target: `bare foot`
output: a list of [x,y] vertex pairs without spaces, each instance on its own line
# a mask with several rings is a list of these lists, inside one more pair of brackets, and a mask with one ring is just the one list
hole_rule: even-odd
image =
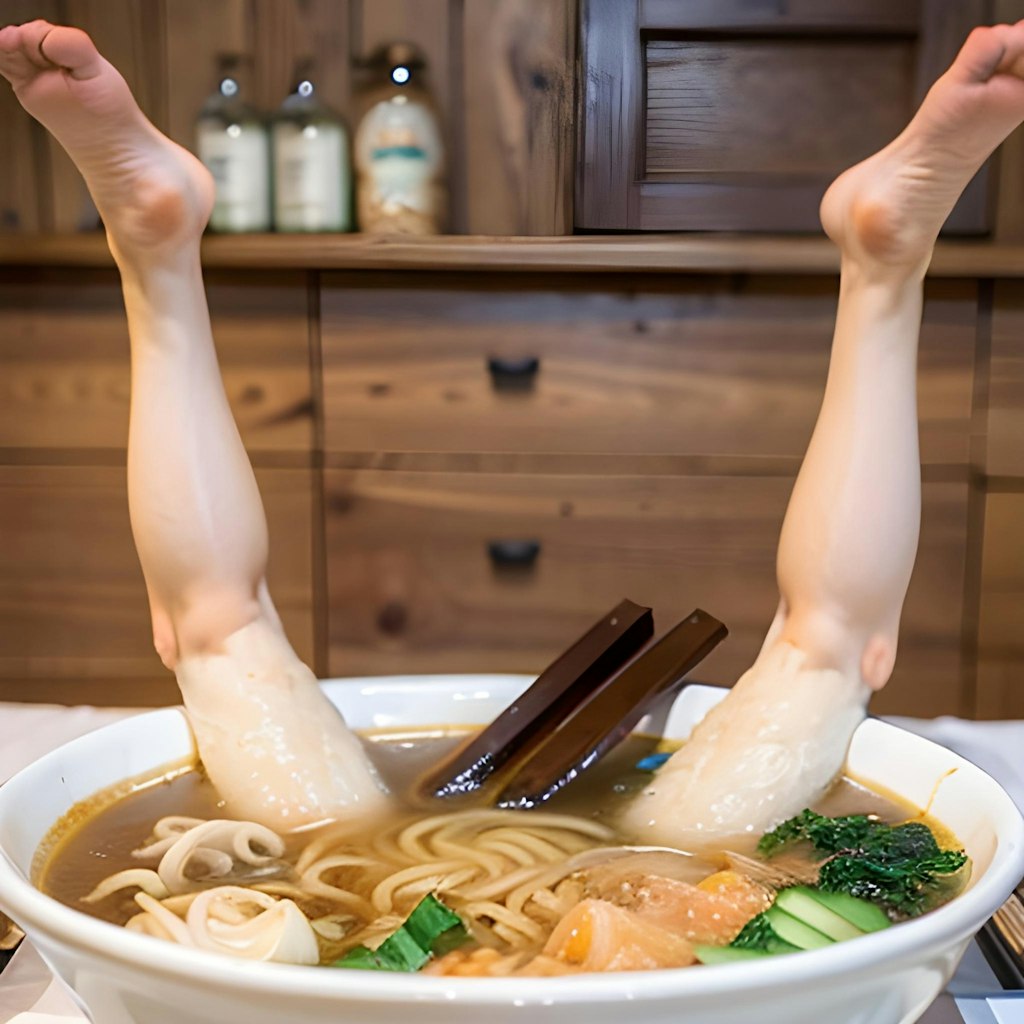
[[845,259],[924,274],[937,234],[963,189],[987,157],[1024,118],[1024,20],[1014,25],[975,28],[948,71],[935,83],[908,127],[886,148],[842,174],[832,185],[822,201],[821,216],[826,233],[842,248]]
[[209,216],[213,197],[213,183],[206,169],[194,156],[162,135],[141,113],[120,73],[98,53],[90,38],[80,30],[39,21],[0,29],[0,73],[11,83],[22,106],[56,137],[81,171],[106,226],[115,258],[146,261],[179,249],[199,238]]

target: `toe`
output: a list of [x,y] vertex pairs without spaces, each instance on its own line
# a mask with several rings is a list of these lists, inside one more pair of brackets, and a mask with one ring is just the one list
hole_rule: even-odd
[[54,26],[45,20],[39,19],[22,25],[17,28],[19,50],[23,57],[30,63],[34,70],[49,69],[54,65],[45,57],[41,48],[41,43],[48,33],[53,30]]
[[1009,30],[1009,26],[977,27],[971,32],[954,62],[952,70],[968,81],[987,81],[997,70],[1007,55],[1007,38],[1004,30]]
[[967,81],[985,82],[997,74],[1009,74],[1024,78],[1024,20],[1014,25],[999,25],[988,27],[978,27],[972,31],[952,67]]
[[1024,78],[1024,21],[1021,21],[1012,26],[1004,26],[1004,54],[999,63],[997,71]]
[[80,29],[62,26],[50,28],[40,39],[39,48],[44,57],[52,63],[68,70],[73,78],[83,80],[95,77],[102,69],[103,61],[89,36]]
[[40,67],[29,58],[24,43],[22,27],[11,25],[0,30],[0,74],[13,84],[17,84],[37,73]]

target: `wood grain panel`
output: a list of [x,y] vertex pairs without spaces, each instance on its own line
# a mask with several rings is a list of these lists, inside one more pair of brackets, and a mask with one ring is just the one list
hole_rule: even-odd
[[718,31],[740,28],[762,32],[788,32],[841,27],[867,32],[913,32],[919,25],[922,0],[830,0],[826,5],[817,0],[787,0],[786,4],[750,2],[746,0],[660,0],[639,0],[639,24],[644,30],[676,29],[684,18],[688,28],[699,31]]
[[986,472],[994,476],[1024,477],[1024,285],[1017,282],[1000,281],[995,283],[992,316],[991,355],[989,377]]
[[[326,447],[328,451],[620,452],[802,457],[822,396],[835,310],[834,282],[826,280],[648,278],[639,289],[633,282],[561,279],[556,289],[543,279],[524,277],[513,283],[451,275],[325,276],[323,319]],[[965,462],[970,426],[975,286],[957,282],[929,288],[921,360],[922,448],[927,463]],[[494,356],[510,359],[538,357],[541,365],[533,389],[512,392],[493,387],[486,361]]]
[[646,45],[646,176],[671,175],[673,180],[756,168],[757,175],[831,177],[885,145],[905,126],[912,112],[912,88],[915,60],[914,46],[907,40],[812,38],[799,39],[653,40]]
[[[458,33],[453,31],[452,0],[356,0],[353,9],[353,56],[357,62],[365,61],[382,47],[395,42],[412,43],[420,50],[426,60],[425,81],[439,108],[445,125],[461,113],[453,108],[452,99],[457,90],[459,71]],[[380,74],[378,70],[362,80],[379,85]]]
[[[57,448],[123,448],[126,443],[130,386],[127,328],[117,274],[89,270],[70,277],[57,271],[18,271],[5,275],[0,285],[0,440],[0,447]],[[304,274],[247,275],[213,274],[208,290],[212,317],[227,391],[244,440],[258,459],[266,452],[289,453],[305,463],[312,443],[312,404],[309,368],[308,293]]]
[[[335,675],[448,671],[538,671],[604,611],[625,596],[653,607],[660,632],[698,605],[725,620],[731,638],[700,667],[698,678],[730,685],[754,658],[777,603],[774,562],[778,534],[791,487],[789,478],[532,476],[334,470],[326,472],[330,671]],[[904,616],[901,650],[893,683],[877,699],[878,710],[926,715],[959,711],[961,696],[959,649],[966,514],[965,485],[927,485],[921,553]],[[542,549],[532,569],[497,568],[487,554],[489,542],[514,539],[538,541]]]
[[[0,467],[0,624],[0,699],[28,699],[27,680],[43,681],[39,699],[49,699],[61,688],[75,701],[111,703],[122,701],[131,683],[163,678],[166,673],[152,649],[146,592],[130,533],[124,468],[119,467]],[[312,594],[312,496],[309,470],[265,470],[257,473],[267,512],[271,541],[270,588],[291,640],[302,658],[313,657]],[[146,693],[139,693],[139,703],[147,702]],[[117,681],[108,693],[107,680]]]
[[256,101],[268,110],[275,110],[295,85],[298,61],[312,60],[314,81],[321,98],[339,114],[348,115],[350,100],[350,28],[349,0],[254,0],[254,19],[256,59],[259,73],[254,84]]
[[644,83],[638,23],[639,8],[636,0],[580,0],[580,61],[578,111],[579,128],[574,216],[575,226],[591,230],[636,228],[640,217],[639,194],[633,183],[640,177],[639,122],[643,115]]
[[468,201],[468,232],[475,234],[518,235],[571,234],[574,155],[575,3],[570,0],[498,0],[485,4],[471,2],[463,8],[463,75]]
[[978,645],[977,700],[976,715],[980,718],[1024,718],[1024,560],[1024,539],[1021,534],[1024,521],[1024,493],[995,493],[987,495],[985,515]]
[[195,122],[204,101],[215,88],[219,57],[228,55],[244,58],[238,74],[248,103],[269,113],[277,109],[294,85],[297,62],[312,59],[314,79],[325,102],[347,116],[350,107],[349,0],[217,0],[174,0],[166,5],[167,80],[164,87],[168,108],[168,133],[176,141],[195,151]]
[[[924,89],[949,63],[969,31],[988,10],[987,0],[906,2],[764,4],[735,1],[683,3],[668,0],[582,0],[580,138],[575,225],[587,229],[648,230],[817,231],[819,199],[836,172],[890,139],[902,126]],[[987,173],[983,168],[943,228],[947,234],[982,234],[992,226],[987,205]]]
[[[217,59],[219,55],[253,56],[256,48],[252,0],[171,0],[165,7],[165,27],[168,77],[166,81],[168,133],[173,140],[194,151],[196,146],[195,123],[203,102],[216,86]],[[240,84],[251,99],[258,87],[257,76],[249,73]]]
[[[529,237],[438,235],[433,236],[301,235],[207,235],[200,244],[204,268],[266,270],[371,270],[466,271],[474,273],[597,274],[591,285],[614,287],[614,282],[602,282],[603,275],[612,274],[639,280],[642,275],[661,274],[719,275],[724,273],[831,277],[839,273],[839,249],[825,237],[696,233],[651,235],[624,234]],[[109,268],[114,265],[104,237],[97,232],[53,235],[0,234],[0,266],[84,268]],[[1024,244],[939,241],[927,272],[930,279],[967,278],[1024,278]],[[556,286],[557,279],[548,279],[548,287]]]

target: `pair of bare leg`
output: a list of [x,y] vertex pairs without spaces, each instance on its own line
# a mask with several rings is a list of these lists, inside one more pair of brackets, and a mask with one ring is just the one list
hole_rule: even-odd
[[[787,511],[777,559],[781,604],[757,662],[627,813],[627,826],[645,839],[686,845],[695,837],[761,830],[815,797],[837,773],[870,692],[886,683],[895,659],[898,623],[916,551],[920,509],[915,376],[923,278],[938,231],[970,176],[1024,116],[1024,28],[1023,24],[976,30],[905,132],[884,150],[837,179],[821,206],[825,229],[842,250],[842,278],[831,364],[822,409]],[[198,242],[213,199],[210,178],[195,158],[160,135],[142,116],[122,79],[78,30],[33,23],[0,31],[0,68],[27,110],[52,131],[81,169],[102,215],[122,278],[133,353],[128,485],[133,528],[150,596],[157,651],[178,677],[205,764],[233,813],[282,828],[379,808],[385,797],[353,738],[329,708],[284,637],[265,584],[266,526],[254,478],[228,407],[217,368],[199,265]]]

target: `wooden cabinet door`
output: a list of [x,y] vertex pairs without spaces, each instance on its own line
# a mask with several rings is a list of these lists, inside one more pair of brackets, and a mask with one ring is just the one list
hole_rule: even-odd
[[[698,0],[583,0],[579,155],[577,165],[576,226],[585,229],[818,231],[818,206],[825,189],[837,173],[885,145],[905,126],[929,86],[944,70],[973,26],[987,22],[992,11],[986,0]],[[966,191],[946,226],[949,233],[980,233],[989,229],[984,168]]]

